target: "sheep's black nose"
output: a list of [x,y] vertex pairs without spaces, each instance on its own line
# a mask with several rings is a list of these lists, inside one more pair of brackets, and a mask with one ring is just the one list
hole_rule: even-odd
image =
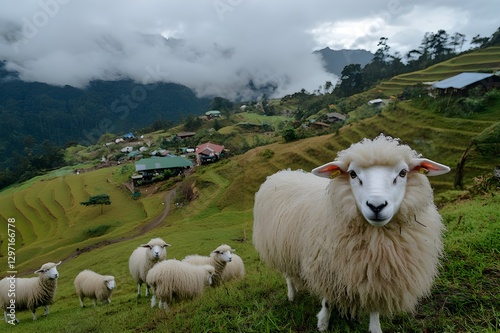
[[376,214],[378,214],[383,208],[387,206],[387,201],[384,202],[384,203],[377,206],[374,205],[368,202],[366,202],[367,206]]

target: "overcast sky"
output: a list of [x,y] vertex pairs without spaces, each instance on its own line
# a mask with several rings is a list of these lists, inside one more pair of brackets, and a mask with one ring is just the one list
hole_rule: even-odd
[[333,49],[360,48],[375,51],[380,37],[387,37],[392,51],[406,52],[419,46],[425,33],[444,29],[450,34],[458,32],[466,35],[467,41],[478,34],[484,37],[490,37],[500,25],[499,0],[358,0],[344,1],[328,0],[45,0],[0,0],[0,58],[7,61],[9,68],[19,71],[23,80],[47,82],[51,84],[83,87],[92,79],[112,80],[127,77],[143,83],[151,83],[158,80],[180,83],[192,88],[200,95],[218,95],[228,98],[249,97],[246,87],[250,79],[257,87],[270,82],[280,86],[276,94],[280,96],[298,91],[303,88],[311,92],[327,81],[334,82],[336,78],[324,71],[318,59],[310,52],[328,46]]

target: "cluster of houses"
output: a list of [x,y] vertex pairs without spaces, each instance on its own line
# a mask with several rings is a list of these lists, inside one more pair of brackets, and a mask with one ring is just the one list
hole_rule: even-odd
[[[161,154],[147,158],[142,158],[135,162],[135,169],[136,173],[132,176],[132,179],[134,186],[153,181],[156,176],[167,173],[170,175],[178,175],[182,174],[187,170],[193,167],[195,164],[198,165],[215,162],[224,156],[225,151],[224,146],[208,142],[198,145],[195,149],[185,148],[184,150],[186,154],[183,156],[178,156],[171,154],[165,150],[157,150]],[[192,159],[186,156],[194,156],[194,160]]]
[[[135,162],[135,166],[136,174],[131,178],[136,186],[138,182],[150,181],[157,175],[165,173],[167,169],[170,174],[179,174],[195,166],[218,161],[224,155],[224,146],[215,144],[210,142],[206,142],[197,146],[196,148],[184,148],[182,157],[171,154],[168,150],[160,149],[156,149],[150,153],[151,158],[142,158]],[[465,72],[440,81],[427,83],[429,89],[433,95],[455,94],[460,95],[464,95],[471,89],[478,87],[488,90],[500,87],[500,75],[491,73],[475,73]],[[312,119],[304,126],[320,129],[330,127],[331,123],[342,122],[346,120],[346,115],[335,112],[326,113],[326,120],[323,122]],[[142,146],[137,151],[130,146],[125,146],[121,151],[128,154],[127,157],[132,158],[141,157],[149,148]],[[212,110],[205,113],[206,119],[212,119],[219,118],[222,114],[217,110]],[[370,106],[379,107],[384,106],[384,101],[379,98],[367,102]],[[180,140],[194,136],[196,132],[184,132],[176,134]],[[128,140],[132,140],[134,137],[132,133],[128,133],[121,139],[116,139],[121,141]]]

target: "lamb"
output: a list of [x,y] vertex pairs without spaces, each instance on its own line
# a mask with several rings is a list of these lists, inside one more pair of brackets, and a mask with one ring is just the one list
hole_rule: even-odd
[[238,280],[242,279],[245,275],[245,270],[244,263],[240,256],[236,254],[232,253],[232,260],[226,264],[225,268],[222,272],[222,277],[221,277],[223,282],[227,282],[233,280]]
[[419,299],[427,295],[438,272],[439,260],[442,255],[442,235],[444,228],[439,214],[433,202],[433,192],[426,176],[440,175],[450,171],[449,167],[424,158],[398,140],[381,134],[373,140],[365,139],[340,152],[334,161],[315,168],[310,174],[303,171],[281,171],[267,178],[255,195],[253,237],[253,243],[263,261],[284,274],[287,283],[288,299],[293,301],[298,289],[305,287],[322,299],[322,308],[318,315],[318,330],[327,331],[332,307],[338,308],[341,314],[356,317],[370,314],[369,330],[373,333],[381,333],[380,315],[390,316],[399,312],[413,312]]
[[194,265],[212,265],[215,269],[215,273],[212,278],[212,286],[216,287],[220,285],[222,281],[222,275],[227,263],[231,262],[234,250],[228,245],[223,244],[211,252],[210,256],[190,255],[185,257],[182,261]]
[[149,271],[146,278],[146,283],[151,286],[153,295],[151,302],[151,307],[154,308],[157,297],[159,300],[159,307],[168,310],[168,304],[175,300],[177,301],[187,299],[192,299],[199,296],[204,292],[204,286],[212,284],[212,277],[215,272],[215,268],[210,265],[194,265],[173,259],[160,262],[153,266]]
[[40,275],[38,277],[26,278],[17,278],[13,275],[6,277],[0,281],[0,305],[4,312],[5,321],[10,324],[20,323],[15,314],[23,310],[31,310],[34,321],[37,319],[36,314],[36,308],[43,306],[45,310],[44,315],[49,315],[49,306],[53,303],[55,294],[57,287],[57,280],[59,276],[57,267],[62,262],[56,263],[49,262],[42,265],[40,269],[33,272]]
[[[167,243],[160,238],[155,238],[150,240],[147,244],[142,244],[133,251],[129,259],[129,271],[137,285],[138,293],[139,298],[141,294],[141,286],[146,280],[146,276],[149,270],[157,263],[165,259],[167,254],[166,247],[170,247],[171,245]],[[149,285],[146,284],[145,296],[149,296]]]
[[96,306],[96,301],[100,301],[102,302],[106,301],[109,303],[111,302],[110,298],[113,290],[116,286],[115,280],[113,276],[107,275],[102,275],[90,270],[84,270],[77,275],[74,281],[74,285],[82,308],[84,307],[83,299],[87,297],[94,300],[94,306]]

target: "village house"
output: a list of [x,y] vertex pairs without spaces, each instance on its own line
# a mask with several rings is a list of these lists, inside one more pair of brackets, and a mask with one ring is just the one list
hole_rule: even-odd
[[346,118],[346,116],[336,112],[326,113],[327,119],[326,121],[333,123],[336,122],[341,122],[345,120]]
[[224,146],[219,145],[211,143],[212,142],[209,142],[198,145],[195,150],[197,163],[199,165],[214,162],[219,160],[224,151]]
[[500,88],[500,76],[490,73],[464,72],[443,80],[434,83],[430,88],[438,95],[449,94],[466,95],[469,90],[479,87],[485,90],[489,90],[493,88]]
[[169,169],[171,175],[176,175],[193,166],[193,162],[189,159],[178,156],[170,156],[166,157],[157,157],[145,158],[141,159],[135,163],[135,167],[136,173],[131,177],[135,187],[140,183],[148,182],[152,181],[154,177],[159,175]]
[[176,134],[177,139],[182,140],[186,138],[192,137],[196,135],[196,132],[181,132]]
[[217,110],[210,110],[205,113],[205,116],[208,118],[206,119],[219,118],[221,117],[221,112]]

